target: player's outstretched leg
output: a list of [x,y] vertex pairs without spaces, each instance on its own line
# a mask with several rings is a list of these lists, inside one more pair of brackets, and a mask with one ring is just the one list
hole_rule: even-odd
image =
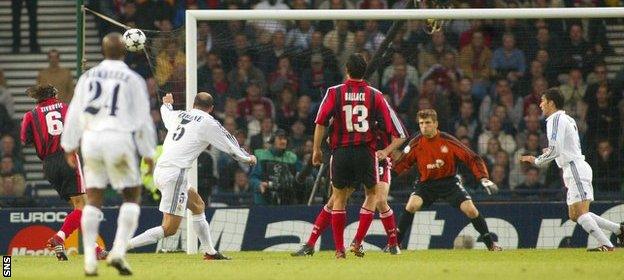
[[501,251],[502,249],[493,239],[493,237],[488,228],[488,226],[483,216],[481,215],[472,201],[473,200],[466,200],[460,203],[460,209],[470,220],[475,229],[478,231],[482,240],[490,251]]
[[189,189],[189,199],[187,207],[193,214],[192,219],[193,229],[205,250],[203,258],[206,260],[230,260],[230,258],[217,251],[214,247],[210,231],[209,225],[206,219],[205,212],[205,203],[195,189]]
[[362,244],[364,238],[373,220],[378,197],[377,193],[377,189],[376,185],[371,188],[366,188],[365,193],[366,197],[360,211],[359,221],[357,231],[353,241],[350,247],[350,251],[354,253],[358,257],[364,257],[364,252]]
[[318,239],[324,231],[329,225],[331,221],[331,208],[333,204],[331,197],[330,200],[326,205],[325,204],[317,216],[314,223],[312,231],[309,238],[307,242],[301,246],[301,248],[296,251],[291,253],[291,256],[295,257],[302,256],[312,256],[314,253],[314,247]]
[[[83,244],[95,244],[97,238],[100,221],[103,219],[103,214],[99,207],[101,207],[103,191],[95,188],[91,188],[86,191],[89,198],[89,204],[83,208],[81,217],[82,239]],[[97,262],[95,246],[88,246],[84,246],[84,268],[86,276],[97,276]]]
[[389,191],[389,184],[381,180],[378,184],[378,191],[377,210],[380,214],[380,218],[388,239],[387,241],[387,245],[384,249],[384,252],[387,252],[393,255],[399,254],[401,253],[398,244],[396,223],[393,211],[388,204],[387,199]]
[[398,228],[397,233],[397,242],[399,246],[402,246],[405,237],[413,223],[414,215],[417,211],[419,211],[423,204],[423,199],[418,194],[412,193],[399,220]]
[[140,207],[138,203],[141,191],[141,187],[130,187],[123,189],[124,202],[119,209],[119,214],[117,224],[117,229],[112,249],[107,259],[108,264],[118,270],[119,274],[123,276],[132,275],[132,272],[129,265],[125,259],[128,244],[135,232],[138,225],[138,221],[140,213]]
[[347,189],[342,188],[338,188],[334,186],[333,188],[334,198],[334,205],[332,209],[332,215],[331,219],[332,231],[336,253],[335,256],[338,260],[346,257],[345,253],[344,240],[344,231],[346,223],[346,203],[349,193]]
[[[599,217],[596,215],[592,215],[589,210],[591,200],[587,199],[571,203],[568,197],[568,202],[569,218],[581,225],[583,229],[596,239],[600,243],[600,247],[594,248],[587,251],[613,251],[614,247],[609,239],[600,228],[600,227],[597,221],[594,217]],[[617,224],[613,223],[615,226],[604,223],[609,220],[600,218],[600,222],[603,226],[610,227],[614,230],[617,230]]]
[[616,223],[601,217],[592,212],[588,212],[591,216],[596,222],[598,226],[602,229],[607,230],[617,235],[617,242],[620,247],[624,246],[624,223],[618,224]]

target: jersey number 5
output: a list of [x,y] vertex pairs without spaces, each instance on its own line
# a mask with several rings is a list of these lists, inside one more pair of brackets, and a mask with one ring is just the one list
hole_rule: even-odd
[[[346,127],[348,132],[353,132],[353,131],[362,133],[369,131],[369,124],[367,119],[368,115],[368,108],[363,105],[354,105],[356,106],[348,105],[344,105],[342,109],[345,114],[345,119]],[[353,121],[353,116],[357,117],[355,124]]]
[[63,130],[63,123],[61,119],[62,117],[61,113],[57,111],[49,111],[45,116],[48,134],[56,136],[61,134]]

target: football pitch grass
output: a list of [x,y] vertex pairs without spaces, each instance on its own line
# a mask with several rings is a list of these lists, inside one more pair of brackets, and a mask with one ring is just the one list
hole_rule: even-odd
[[[346,260],[336,260],[330,251],[317,252],[313,257],[291,257],[288,252],[232,252],[225,255],[233,257],[232,261],[203,261],[201,255],[187,255],[183,253],[155,254],[129,254],[128,259],[134,274],[131,278],[140,279],[282,279],[398,279],[524,279],[566,279],[624,279],[624,250],[612,252],[587,252],[581,249],[561,249],[557,250],[509,250],[501,252],[489,252],[482,250],[431,250],[405,251],[400,255],[394,256],[378,252],[367,252],[365,258],[358,258],[349,253]],[[12,271],[14,279],[70,279],[83,278],[82,256],[72,256],[68,262],[59,262],[52,256],[17,256],[12,258]],[[105,262],[100,262],[98,267],[99,279],[121,278],[115,269],[106,266]]]

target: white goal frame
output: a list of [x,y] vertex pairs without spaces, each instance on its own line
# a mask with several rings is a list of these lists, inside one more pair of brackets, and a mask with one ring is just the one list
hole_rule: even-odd
[[[214,10],[187,10],[185,14],[185,33],[186,77],[186,108],[190,111],[197,91],[197,44],[187,42],[197,42],[197,20],[213,21],[234,20],[331,20],[339,19],[350,20],[390,20],[461,19],[518,19],[589,18],[611,18],[624,17],[624,6],[615,8],[520,8],[498,9],[406,9],[358,10]],[[187,215],[187,254],[196,254],[198,250],[198,240],[192,229],[192,222],[190,211]],[[188,181],[193,188],[197,187],[197,165],[195,161],[189,173]]]

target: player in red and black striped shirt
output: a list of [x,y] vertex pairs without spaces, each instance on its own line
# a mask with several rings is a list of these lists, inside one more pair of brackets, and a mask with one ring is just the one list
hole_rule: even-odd
[[[379,176],[377,172],[378,160],[385,160],[392,150],[398,148],[407,136],[398,118],[390,108],[380,92],[367,84],[363,79],[367,64],[361,54],[354,54],[349,57],[346,65],[347,73],[347,80],[342,84],[329,88],[322,101],[316,119],[316,126],[314,137],[313,164],[319,165],[322,159],[321,142],[327,126],[331,125],[329,145],[332,151],[330,162],[330,177],[333,187],[334,203],[332,209],[332,228],[337,258],[344,258],[344,229],[346,221],[345,206],[350,193],[347,188],[354,188],[362,183],[366,188],[366,198],[362,207],[366,214],[361,214],[359,227],[358,231],[366,232],[372,221],[371,214],[377,201],[375,187],[379,180]],[[393,140],[385,149],[376,151],[375,127],[378,122],[384,133],[392,136]]]
[[488,179],[488,173],[484,160],[454,137],[438,130],[437,112],[431,109],[426,109],[418,112],[418,120],[421,133],[411,140],[408,146],[404,148],[403,153],[394,166],[393,171],[400,174],[408,170],[413,166],[417,167],[420,177],[415,186],[415,190],[411,195],[399,223],[399,245],[412,223],[416,211],[429,206],[438,199],[442,199],[459,209],[468,217],[475,228],[481,235],[481,237],[489,250],[502,250],[495,242],[490,233],[486,222],[472,201],[470,196],[462,185],[460,180],[456,176],[456,159],[464,162],[489,193],[497,191],[496,185]]
[[[77,154],[75,155],[78,168],[74,169],[69,166],[65,159],[65,153],[60,144],[61,135],[63,131],[64,121],[68,106],[56,98],[57,89],[50,85],[35,86],[27,90],[27,95],[36,100],[36,107],[25,114],[22,121],[21,130],[21,140],[23,145],[34,145],[38,156],[43,162],[44,176],[53,186],[61,198],[70,202],[74,210],[67,215],[63,224],[58,233],[48,240],[47,245],[50,249],[54,250],[59,260],[68,260],[64,247],[64,240],[79,227],[82,213],[86,198],[84,184]],[[97,252],[100,259],[105,258],[105,252],[98,246]]]

